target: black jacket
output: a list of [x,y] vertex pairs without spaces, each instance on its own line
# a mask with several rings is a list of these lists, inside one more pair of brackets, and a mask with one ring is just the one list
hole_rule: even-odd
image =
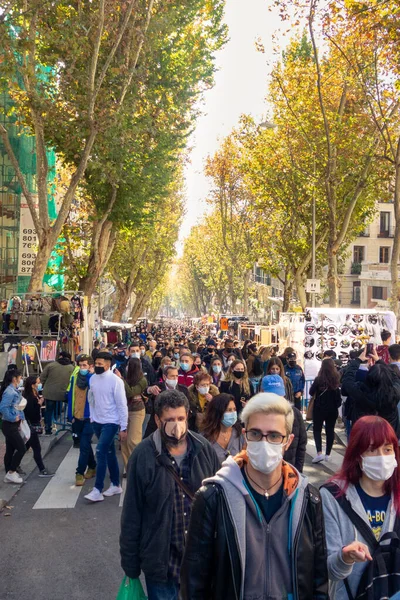
[[[192,511],[190,526],[181,572],[181,591],[183,600],[243,600],[240,596],[242,571],[238,546],[234,527],[223,489],[217,484],[208,483],[197,492]],[[325,539],[322,505],[319,492],[309,484],[305,490],[298,535],[293,549],[292,560],[292,573],[294,573],[294,600],[328,600],[328,592],[327,553]]]
[[303,418],[301,413],[297,408],[293,407],[294,417],[293,430],[294,438],[291,445],[284,455],[284,460],[294,466],[299,472],[303,472],[304,462],[307,443],[307,434]]
[[[171,523],[172,523],[175,482],[172,476],[163,465],[171,464],[167,454],[162,451],[161,436],[159,430],[137,445],[129,460],[127,472],[127,483],[121,521],[120,550],[122,568],[128,577],[133,579],[138,578],[142,570],[149,579],[158,582],[167,582],[168,567],[171,538]],[[189,432],[192,448],[192,461],[190,487],[193,493],[199,489],[203,479],[214,475],[220,467],[216,453],[209,442],[199,435]]]
[[244,398],[246,402],[252,397],[254,396],[254,389],[252,384],[250,381],[250,394],[244,393],[240,385],[235,382],[227,381],[222,381],[220,387],[220,393],[226,393],[231,394],[234,398],[236,409],[239,415],[244,408],[241,402],[241,398]]
[[351,418],[353,424],[361,417],[367,415],[377,415],[387,420],[392,426],[398,437],[400,433],[398,408],[396,407],[400,401],[400,381],[396,381],[394,374],[393,377],[393,394],[391,398],[385,398],[379,393],[379,389],[369,387],[367,381],[363,382],[356,381],[356,377],[361,361],[358,358],[349,364],[343,375],[342,382],[342,393],[347,396],[351,397],[353,402]]

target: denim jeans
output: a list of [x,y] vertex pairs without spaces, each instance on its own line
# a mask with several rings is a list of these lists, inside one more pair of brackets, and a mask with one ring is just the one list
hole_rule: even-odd
[[92,424],[89,419],[83,420],[75,420],[75,423],[79,422],[77,429],[80,441],[80,450],[76,474],[84,475],[86,468],[92,469],[96,469],[96,462],[91,444],[93,433],[94,433]]
[[148,600],[179,600],[179,584],[171,580],[165,583],[152,582],[146,578],[146,583]]
[[102,492],[104,485],[104,480],[106,475],[107,465],[109,470],[111,483],[116,486],[119,486],[119,467],[116,455],[115,446],[115,437],[118,431],[119,426],[115,424],[101,424],[94,422],[93,425],[93,429],[98,441],[96,452],[97,465],[96,474],[95,488]]
[[56,401],[45,399],[45,413],[44,417],[45,425],[45,433],[51,433],[52,431],[53,415],[55,420],[60,417],[61,413],[62,403],[61,401]]

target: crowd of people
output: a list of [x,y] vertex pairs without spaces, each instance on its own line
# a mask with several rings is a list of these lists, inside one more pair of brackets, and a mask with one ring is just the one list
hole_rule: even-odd
[[[257,347],[257,343],[177,326],[159,327],[150,332],[142,330],[129,346],[121,342],[109,348],[96,344],[91,356],[79,355],[75,366],[65,352],[37,378],[28,378],[21,391],[21,374],[15,369],[8,370],[1,389],[2,428],[6,441],[5,482],[21,483],[20,462],[30,444],[41,476],[52,476],[43,465],[40,449],[41,409],[45,402],[45,434],[52,435],[52,423],[67,401],[68,418],[79,454],[75,476],[76,487],[93,478],[94,487],[84,498],[93,503],[123,492],[115,442],[118,437],[126,483],[120,534],[121,565],[128,579],[137,579],[144,572],[149,600],[231,600],[324,599],[345,600],[391,598],[400,588],[400,481],[399,458],[400,345],[389,344],[384,356],[379,348],[364,349],[343,369],[328,350],[311,388],[313,433],[317,452],[313,463],[329,462],[340,406],[349,439],[341,469],[317,491],[303,473],[307,441],[303,398],[306,379],[292,347],[279,354],[279,346]],[[20,432],[25,421],[31,433],[26,440]],[[322,431],[325,426],[326,448],[322,453]],[[103,490],[108,469],[110,486]],[[97,442],[95,454],[91,448],[94,435]]]

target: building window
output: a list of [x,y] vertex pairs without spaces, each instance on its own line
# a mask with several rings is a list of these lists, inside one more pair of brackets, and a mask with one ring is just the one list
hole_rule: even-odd
[[363,262],[365,258],[365,247],[363,246],[354,246],[353,251],[353,262],[359,264]]
[[389,252],[390,248],[388,247],[380,247],[379,252],[379,263],[389,263]]
[[387,288],[373,286],[372,289],[372,299],[375,300],[383,300],[387,298],[383,297],[387,295],[385,293],[386,289]]
[[361,298],[361,283],[358,281],[354,282],[353,283],[353,289],[352,300],[352,304],[360,304]]
[[380,213],[380,231],[379,233],[380,237],[389,237],[390,233],[390,216],[391,216],[390,212],[382,211]]

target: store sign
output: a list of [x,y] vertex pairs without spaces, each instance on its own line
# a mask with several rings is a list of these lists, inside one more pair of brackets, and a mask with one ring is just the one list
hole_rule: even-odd
[[27,204],[21,204],[20,211],[19,247],[18,260],[18,276],[29,276],[32,274],[37,254],[38,246],[38,240],[36,230],[33,223],[33,219],[31,213]]

